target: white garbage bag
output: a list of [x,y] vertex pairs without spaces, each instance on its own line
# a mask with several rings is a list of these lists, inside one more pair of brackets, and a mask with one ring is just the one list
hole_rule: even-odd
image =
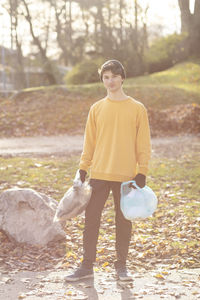
[[[121,195],[120,204],[121,210],[125,218],[132,221],[133,220],[137,218],[146,218],[152,215],[155,211],[157,207],[158,200],[155,194],[150,187],[146,186],[144,188],[140,188],[136,185],[135,181],[130,181],[122,183],[121,188]],[[137,188],[135,189],[131,187],[130,188],[130,184],[134,185]]]
[[80,174],[78,169],[72,188],[71,186],[60,201],[55,214],[54,221],[54,222],[58,221],[62,222],[70,219],[82,213],[86,208],[91,196],[92,188],[87,182],[82,183],[80,179]]

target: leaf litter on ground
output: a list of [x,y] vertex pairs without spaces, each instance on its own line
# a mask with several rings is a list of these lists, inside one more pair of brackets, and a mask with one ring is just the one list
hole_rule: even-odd
[[[178,159],[154,157],[151,162],[150,171],[148,178],[148,184],[156,192],[159,202],[158,208],[154,215],[150,218],[133,222],[133,232],[128,260],[128,266],[130,270],[137,271],[154,269],[156,267],[162,267],[165,272],[171,269],[184,268],[195,268],[200,267],[200,258],[199,254],[200,244],[200,204],[199,199],[200,189],[199,185],[200,175],[200,168],[197,163],[200,157],[199,151],[187,154],[183,153]],[[54,269],[67,269],[79,265],[82,259],[82,233],[84,225],[84,216],[82,215],[66,222],[65,228],[66,234],[66,242],[61,242],[51,243],[44,247],[21,244],[16,244],[11,241],[2,233],[0,233],[0,269],[15,270],[27,270],[40,271]],[[41,158],[36,162],[37,159],[32,159],[20,157],[16,159],[7,159],[1,158],[1,171],[5,178],[7,173],[12,180],[9,184],[10,188],[14,183],[19,184],[19,176],[12,177],[11,169],[21,174],[23,165],[23,171],[25,175],[22,181],[26,182],[25,187],[32,187],[36,172],[40,172],[42,175],[40,182],[36,189],[47,194],[49,185],[51,186],[51,196],[59,200],[65,188],[70,186],[72,180],[65,180],[65,174],[72,177],[77,167],[78,158],[70,158],[68,163],[66,157],[51,159]],[[112,196],[110,195],[102,215],[102,220],[97,251],[97,259],[96,266],[97,270],[103,270],[108,272],[112,269],[115,258],[115,236],[114,213]],[[6,168],[6,165],[12,165],[16,168]],[[59,181],[56,180],[59,172],[63,175],[59,177]],[[48,171],[48,181],[44,180]],[[8,187],[3,184],[2,191]],[[166,277],[162,272],[160,277]],[[30,171],[26,172],[26,167]],[[33,168],[29,168],[31,164]]]
[[[58,87],[51,90],[47,89],[31,91],[23,91],[15,96],[13,99],[0,99],[1,104],[0,117],[0,137],[16,137],[45,135],[45,136],[71,133],[83,133],[89,109],[92,104],[105,96],[104,94],[85,95],[65,89]],[[137,92],[137,88],[134,87],[130,94],[135,99],[144,103],[147,108],[149,117],[152,136],[157,136],[176,135],[182,133],[198,134],[200,131],[200,106],[198,102],[191,103],[191,99],[196,100],[194,96],[188,95],[184,90],[183,95],[175,95],[175,90],[169,93],[168,88],[165,92],[162,87],[156,85],[153,89],[146,86],[143,88],[148,90],[143,94]],[[167,107],[167,103],[171,103],[170,107]],[[183,101],[185,95],[187,100]],[[159,109],[159,104],[163,105]]]

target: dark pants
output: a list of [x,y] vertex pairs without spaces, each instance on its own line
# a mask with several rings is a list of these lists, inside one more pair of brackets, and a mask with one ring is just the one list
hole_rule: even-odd
[[131,222],[125,219],[121,211],[120,206],[120,188],[121,184],[120,182],[100,180],[96,179],[91,179],[90,183],[92,187],[92,193],[90,201],[86,209],[85,216],[85,227],[83,235],[83,248],[84,252],[83,259],[83,264],[90,266],[95,262],[96,258],[96,249],[99,232],[100,222],[102,211],[104,207],[105,203],[109,195],[111,189],[112,191],[114,200],[115,208],[115,215],[116,237],[116,242],[117,264],[121,265],[126,263],[128,252],[129,245],[131,237],[131,232],[132,226]]

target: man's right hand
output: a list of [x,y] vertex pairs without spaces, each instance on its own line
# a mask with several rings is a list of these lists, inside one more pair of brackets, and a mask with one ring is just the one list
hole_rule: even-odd
[[79,170],[81,182],[84,183],[85,181],[85,180],[87,173],[85,170],[80,170],[82,169]]

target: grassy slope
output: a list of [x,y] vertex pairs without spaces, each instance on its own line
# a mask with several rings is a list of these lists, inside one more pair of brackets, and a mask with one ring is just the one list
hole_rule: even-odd
[[[66,133],[83,132],[84,127],[89,108],[92,103],[105,96],[105,90],[102,83],[91,84],[65,87],[64,88],[54,86],[48,87],[42,87],[29,89],[20,94],[16,97],[11,99],[5,99],[0,101],[0,137],[9,136],[22,136],[49,135]],[[179,64],[168,70],[150,75],[127,79],[124,84],[124,89],[129,95],[142,102],[148,107],[159,109],[167,108],[177,104],[196,103],[200,103],[200,67],[197,63],[188,62]]]
[[[166,108],[172,105],[180,104],[191,103],[195,102],[200,104],[200,64],[193,62],[183,62],[185,63],[178,64],[171,68],[167,70],[149,75],[126,79],[124,86],[125,91],[130,95],[144,103],[147,107],[158,108]],[[69,86],[70,90],[77,91],[81,91],[84,95],[94,96],[103,95],[104,90],[100,82],[95,84],[88,84],[76,86]]]
[[[186,62],[177,65],[167,70],[149,75],[147,76],[143,76],[131,79],[127,79],[126,86],[129,91],[138,90],[141,94],[142,98],[147,106],[159,108],[164,108],[168,107],[172,105],[181,104],[191,103],[195,102],[200,104],[200,65],[196,63],[190,62]],[[152,96],[147,96],[149,92]]]
[[[132,78],[127,78],[124,84],[124,88],[127,93],[143,102],[148,106],[156,108],[165,108],[172,105],[196,102],[200,104],[200,64],[193,62],[185,62],[176,65],[173,67],[164,71],[155,73],[149,75]],[[78,93],[89,98],[98,99],[105,95],[105,91],[102,83],[93,83],[95,84],[72,85],[68,86],[68,90],[73,93]],[[43,87],[26,89],[26,91],[45,91],[43,90],[53,91],[57,86],[53,86],[51,87]],[[171,97],[173,98],[170,102]]]

